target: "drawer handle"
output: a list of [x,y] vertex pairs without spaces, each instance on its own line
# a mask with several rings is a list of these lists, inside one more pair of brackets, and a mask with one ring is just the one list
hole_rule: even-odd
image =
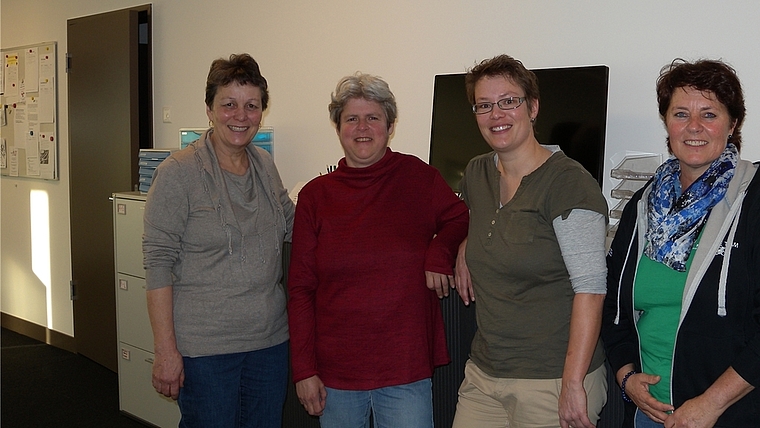
[[152,358],[146,358],[144,361],[148,363],[152,364],[154,363],[154,359]]

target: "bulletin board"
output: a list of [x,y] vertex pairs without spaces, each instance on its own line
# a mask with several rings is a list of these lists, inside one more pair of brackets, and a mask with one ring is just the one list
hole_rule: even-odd
[[49,180],[58,180],[57,85],[57,42],[47,42],[32,45],[0,49],[2,69],[0,76],[0,102],[2,109],[0,113],[0,172],[3,176],[22,177]]

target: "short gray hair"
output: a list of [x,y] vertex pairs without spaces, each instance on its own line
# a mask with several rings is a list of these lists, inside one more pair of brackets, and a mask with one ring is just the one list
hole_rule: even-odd
[[397,108],[394,96],[386,82],[379,77],[358,72],[353,75],[344,77],[338,82],[335,92],[331,96],[331,102],[328,107],[330,114],[330,118],[337,128],[340,128],[340,117],[347,102],[351,99],[358,98],[362,98],[366,100],[378,102],[384,110],[389,127],[396,121],[397,115]]

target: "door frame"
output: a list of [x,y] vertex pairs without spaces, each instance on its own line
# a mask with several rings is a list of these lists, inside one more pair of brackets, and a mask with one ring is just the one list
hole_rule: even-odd
[[69,97],[69,175],[73,319],[77,352],[116,372],[118,367],[116,321],[115,276],[112,207],[109,198],[115,192],[132,190],[137,183],[138,173],[137,161],[140,148],[152,147],[152,91],[151,14],[152,6],[149,4],[67,20],[67,73]]

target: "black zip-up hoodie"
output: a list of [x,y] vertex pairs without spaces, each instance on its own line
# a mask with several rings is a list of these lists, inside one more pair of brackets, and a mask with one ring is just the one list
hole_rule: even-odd
[[[739,161],[736,172],[723,199],[712,209],[704,228],[686,282],[674,353],[670,387],[672,404],[677,408],[686,401],[703,393],[730,366],[755,389],[726,410],[717,422],[716,427],[744,427],[760,426],[760,307],[760,174],[754,174],[758,166],[746,161]],[[641,370],[638,336],[636,326],[639,315],[633,309],[633,286],[637,267],[643,248],[646,225],[646,202],[651,182],[635,194],[625,207],[614,239],[607,257],[608,273],[608,286],[603,315],[602,335],[608,359],[615,374],[625,364],[633,363],[637,371]]]

